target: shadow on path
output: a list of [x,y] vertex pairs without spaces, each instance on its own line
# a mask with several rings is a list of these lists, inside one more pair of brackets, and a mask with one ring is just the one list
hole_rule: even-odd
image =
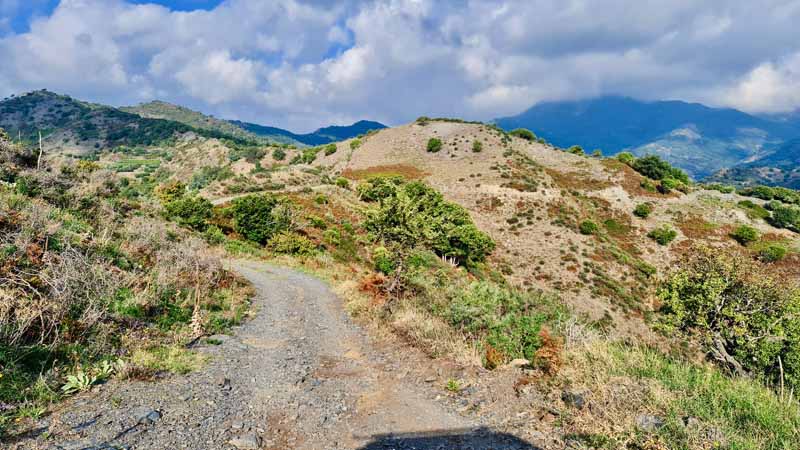
[[372,437],[370,442],[358,450],[542,450],[512,435],[496,432],[482,428],[477,429],[452,430],[412,433],[377,435]]

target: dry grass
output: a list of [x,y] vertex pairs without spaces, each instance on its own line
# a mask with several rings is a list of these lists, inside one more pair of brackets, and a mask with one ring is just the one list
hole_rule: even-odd
[[402,164],[392,164],[390,165],[379,165],[364,169],[347,169],[342,172],[341,176],[354,180],[359,180],[377,176],[401,176],[409,180],[426,178],[430,174],[414,166]]

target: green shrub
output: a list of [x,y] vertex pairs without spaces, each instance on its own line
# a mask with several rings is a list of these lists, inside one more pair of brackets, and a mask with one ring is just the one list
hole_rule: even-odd
[[337,186],[345,189],[349,189],[350,184],[348,179],[343,177],[338,177],[335,181],[335,185]]
[[652,213],[654,209],[652,203],[641,203],[636,206],[633,212],[634,215],[641,218],[647,218]]
[[441,140],[437,138],[430,138],[427,144],[427,152],[434,153],[435,153],[439,152],[442,148],[443,144]]
[[628,152],[620,152],[616,157],[617,160],[623,163],[628,165],[632,165],[635,162],[636,158],[632,153]]
[[668,162],[655,155],[648,155],[633,161],[632,166],[637,172],[653,180],[663,180],[666,178],[671,178],[684,183],[689,183],[688,175],[680,169],[672,167]]
[[778,206],[773,209],[770,223],[774,226],[780,228],[784,228],[800,232],[800,208],[789,206]]
[[594,222],[590,220],[585,220],[579,224],[579,230],[581,234],[587,235],[591,235],[596,234],[599,229],[598,225]]
[[746,211],[747,216],[752,219],[768,219],[771,215],[769,211],[760,205],[757,204],[750,200],[743,200],[737,203],[737,205]]
[[203,236],[206,241],[207,242],[212,245],[219,245],[225,242],[226,238],[225,234],[215,225],[210,225],[212,226],[208,226],[204,232]]
[[594,149],[592,153],[592,157],[598,158],[602,158],[603,156],[602,150],[598,149]]
[[483,148],[483,145],[481,141],[475,140],[472,145],[472,150],[474,153],[478,153],[482,152]]
[[758,231],[754,228],[750,226],[746,225],[741,225],[732,232],[731,237],[742,245],[746,245],[749,243],[757,241],[760,237]]
[[207,225],[207,220],[212,217],[213,206],[207,199],[197,196],[185,196],[164,204],[165,213],[165,217],[178,223],[183,226],[186,226],[196,230],[202,231],[206,229]]
[[673,241],[677,236],[677,232],[668,225],[665,224],[660,227],[653,230],[646,235],[655,241],[659,244],[663,246],[667,245]]
[[483,340],[494,349],[502,354],[505,359],[524,358],[535,362],[536,352],[542,345],[541,333],[544,325],[566,315],[563,306],[555,299],[540,293],[523,293],[483,281],[472,283],[452,298],[443,313],[445,317],[451,324],[472,337]]
[[393,273],[397,266],[394,258],[391,252],[383,246],[375,248],[372,255],[375,270],[386,275]]
[[527,129],[523,128],[518,128],[509,132],[510,135],[518,137],[528,141],[532,142],[536,141],[536,135],[531,131]]
[[359,148],[362,144],[362,141],[359,139],[354,139],[350,142],[349,147],[350,145],[351,150],[355,150]]
[[713,190],[720,192],[725,194],[732,193],[736,190],[734,186],[718,184],[716,183],[706,186],[706,189]]
[[758,255],[759,259],[767,263],[777,262],[784,258],[788,251],[782,244],[773,243],[768,245],[759,251]]
[[280,231],[272,236],[267,243],[267,247],[271,250],[276,253],[298,256],[310,256],[316,253],[316,246],[306,237],[290,231]]
[[495,244],[489,236],[477,229],[467,211],[459,205],[445,201],[440,193],[421,182],[412,182],[399,187],[387,185],[394,188],[393,194],[383,198],[380,207],[368,211],[365,227],[375,238],[399,244],[401,248],[409,249],[419,245],[427,247],[439,255],[454,259],[457,263],[470,267],[482,262],[494,250]]
[[431,119],[429,117],[425,116],[420,116],[422,117],[417,118],[415,122],[419,125],[422,126],[427,126],[429,123]]
[[585,153],[582,147],[578,145],[574,145],[567,149],[567,152],[575,155],[579,155],[581,156],[585,154]]
[[382,200],[391,196],[395,195],[398,186],[402,185],[405,181],[402,176],[377,176],[366,179],[368,180],[359,184],[356,189],[361,199],[368,202],[372,202]]
[[324,150],[325,155],[329,156],[334,154],[337,150],[337,146],[335,143],[331,143],[326,146]]
[[656,192],[657,189],[655,184],[653,184],[653,182],[648,179],[641,180],[640,187],[649,192]]
[[718,250],[705,248],[693,251],[660,289],[659,296],[663,302],[664,326],[669,331],[678,330],[700,335],[710,354],[719,364],[740,374],[753,373],[776,385],[780,382],[781,366],[788,386],[800,388],[800,322],[796,319],[800,306],[800,290],[795,281],[780,279],[762,265],[739,256],[721,254]]
[[317,216],[311,215],[310,214],[307,218],[308,221],[311,226],[318,229],[323,230],[327,229],[327,222],[323,219]]
[[235,230],[244,237],[252,241],[264,244],[275,234],[284,231],[291,230],[293,222],[291,205],[285,201],[281,201],[269,194],[261,194],[242,197],[234,200],[232,208]]
[[679,181],[672,178],[665,178],[661,180],[661,181],[658,187],[659,192],[666,194],[679,187],[681,184]]
[[281,148],[275,148],[272,153],[272,155],[273,159],[277,161],[281,161],[285,160],[286,156],[286,152]]

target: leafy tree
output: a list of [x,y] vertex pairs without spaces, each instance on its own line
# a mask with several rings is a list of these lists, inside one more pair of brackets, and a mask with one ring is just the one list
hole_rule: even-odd
[[763,265],[739,256],[721,254],[718,249],[702,248],[692,252],[659,290],[663,313],[662,326],[669,332],[681,331],[701,336],[708,352],[719,364],[741,375],[753,374],[765,377],[772,383],[779,383],[782,371],[789,386],[800,388],[800,321],[796,320],[800,312],[800,289],[794,280],[777,277]]
[[671,174],[672,166],[666,161],[655,155],[649,155],[637,159],[633,162],[632,166],[636,171],[649,178],[655,180],[662,180]]
[[394,243],[402,249],[410,249],[416,246],[427,247],[439,255],[450,258],[463,265],[470,267],[482,262],[495,249],[495,244],[490,237],[477,228],[466,210],[459,205],[445,201],[439,192],[421,182],[413,182],[399,186],[387,185],[388,189],[394,188],[394,193],[383,198],[380,207],[368,211],[365,227],[377,239]]
[[536,135],[531,131],[527,129],[523,128],[519,128],[509,132],[510,135],[518,137],[528,141],[533,142],[537,139]]
[[293,212],[289,203],[267,194],[243,196],[234,200],[232,208],[235,230],[243,236],[252,241],[264,244],[276,233],[293,229]]
[[364,182],[360,183],[356,189],[361,199],[368,202],[381,201],[384,199],[395,195],[398,186],[402,185],[405,181],[402,176],[376,176],[368,179]]
[[430,138],[427,144],[427,152],[434,153],[435,153],[439,152],[442,148],[443,144],[441,140],[437,138]]
[[189,227],[196,230],[201,231],[205,230],[208,224],[207,221],[212,217],[213,206],[210,201],[199,196],[188,196],[188,195],[173,200],[164,204],[166,218],[176,221],[180,225]]
[[628,152],[621,152],[616,156],[617,160],[618,160],[623,163],[628,165],[632,165],[636,160],[636,158],[632,153]]

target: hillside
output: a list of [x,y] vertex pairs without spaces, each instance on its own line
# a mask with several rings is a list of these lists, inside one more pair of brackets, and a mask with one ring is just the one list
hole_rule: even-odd
[[708,181],[750,186],[759,185],[782,186],[796,189],[800,188],[800,139],[795,139],[786,142],[769,151],[766,155],[751,162],[740,164],[721,170],[710,177]]
[[322,145],[355,137],[366,133],[373,130],[379,130],[387,127],[377,122],[362,120],[348,126],[332,126],[321,128],[311,133],[305,134],[297,134],[278,128],[237,121],[230,122],[250,132],[260,136],[272,139],[288,139],[295,142],[299,142],[305,145],[312,146]]
[[30,144],[38,144],[38,136],[41,131],[43,138],[43,146],[46,152],[82,155],[119,146],[135,147],[140,146],[153,146],[189,133],[210,137],[229,139],[238,143],[249,144],[248,140],[215,131],[194,128],[188,125],[170,120],[146,118],[111,107],[79,101],[69,97],[42,90],[3,100],[0,104],[0,126],[12,136]]
[[[7,432],[18,449],[45,448],[65,442],[158,448],[191,445],[317,448],[335,440],[344,448],[391,448],[400,439],[422,439],[436,449],[475,435],[454,428],[482,429],[481,439],[544,449],[582,448],[793,449],[800,438],[800,408],[776,387],[800,387],[800,331],[791,315],[800,297],[800,194],[790,190],[729,192],[683,183],[686,175],[655,158],[601,158],[571,152],[487,125],[451,119],[427,119],[331,144],[306,148],[248,145],[197,135],[136,149],[135,155],[102,148],[90,159],[47,157],[39,170],[31,153],[0,138],[0,223],[3,252],[0,277],[26,281],[0,285],[0,297],[16,306],[0,311],[0,333],[9,333],[10,351],[0,343],[0,403],[0,438]],[[248,309],[240,283],[216,259],[249,259],[227,265],[254,283],[256,306]],[[51,331],[41,343],[35,339],[40,326],[21,300],[37,297],[35,313]],[[63,285],[79,293],[64,311]],[[190,435],[173,431],[215,417]],[[440,428],[456,433],[442,440],[420,432],[441,433]],[[60,261],[83,267],[80,278]],[[23,362],[8,356],[35,349]],[[745,311],[754,301],[761,307],[758,314]]]
[[248,132],[228,121],[205,115],[199,112],[183,107],[161,101],[153,101],[141,104],[134,106],[119,108],[123,111],[143,117],[154,119],[163,119],[185,124],[198,129],[203,129],[233,136],[248,140],[257,141],[262,138],[258,135]]
[[649,153],[659,154],[672,163],[686,170],[697,179],[701,179],[722,169],[755,159],[783,141],[800,136],[800,122],[775,118],[764,118],[750,115],[736,110],[711,108],[698,104],[675,101],[644,102],[629,98],[615,97],[603,97],[589,100],[541,103],[516,116],[498,119],[497,124],[507,130],[521,127],[530,129],[549,142],[564,148],[579,144],[588,151],[598,148],[611,155],[626,150],[640,156]]

